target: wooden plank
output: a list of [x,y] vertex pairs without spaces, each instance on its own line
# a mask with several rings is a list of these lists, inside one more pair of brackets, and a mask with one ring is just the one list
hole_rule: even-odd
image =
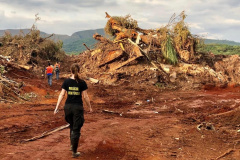
[[136,59],[142,56],[143,56],[141,52],[137,46],[134,46],[133,51],[134,49],[134,53],[133,57],[128,59],[128,60],[121,63],[117,64],[110,65],[110,70],[116,70],[126,65]]
[[104,65],[113,61],[123,55],[123,51],[121,50],[117,50],[113,51],[110,51],[107,55],[102,61],[104,61],[98,66],[100,67]]

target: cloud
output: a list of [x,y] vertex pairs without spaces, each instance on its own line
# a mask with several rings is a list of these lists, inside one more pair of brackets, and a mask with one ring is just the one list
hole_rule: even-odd
[[225,4],[230,6],[231,7],[235,7],[240,6],[240,1],[238,0],[232,0],[224,1],[226,0],[221,0],[221,2],[225,3]]
[[214,34],[206,32],[200,32],[199,35],[201,38],[214,39],[223,39],[223,35],[219,34]]
[[61,4],[74,6],[81,7],[96,7],[104,5],[106,2],[103,0],[66,0],[68,1],[64,0],[55,0],[53,1],[57,4]]
[[201,25],[200,23],[191,23],[190,22],[189,27],[192,28],[199,30],[204,30],[204,29]]
[[140,27],[143,28],[148,28],[155,29],[167,24],[169,20],[174,13],[179,14],[184,10],[187,15],[185,21],[189,26],[193,34],[204,33],[202,32],[209,33],[208,35],[216,35],[219,37],[226,38],[240,42],[240,32],[238,28],[240,27],[239,13],[240,7],[240,0],[200,0],[196,1],[182,0],[122,0],[115,1],[111,0],[51,0],[52,1],[46,0],[11,0],[11,4],[8,0],[0,0],[0,17],[1,21],[0,25],[0,29],[28,27],[30,28],[34,21],[34,16],[37,12],[42,19],[37,24],[38,28],[44,32],[68,34],[81,30],[103,28],[108,20],[104,18],[106,12],[113,16],[123,16],[130,14],[133,19],[137,20]]
[[236,25],[240,27],[240,20],[234,19],[225,19],[223,22],[227,24],[234,25],[235,26]]

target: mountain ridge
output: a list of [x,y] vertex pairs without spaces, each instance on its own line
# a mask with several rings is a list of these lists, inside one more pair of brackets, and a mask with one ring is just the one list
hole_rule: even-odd
[[[97,33],[101,35],[105,35],[104,29],[100,29],[102,28],[98,29],[93,29],[80,31],[74,32],[71,36],[63,34],[55,34],[51,37],[49,38],[55,41],[59,41],[59,40],[63,41],[63,48],[66,53],[80,53],[86,50],[86,49],[83,45],[84,42],[90,48],[94,48],[94,43],[95,45],[97,41],[96,40],[92,38],[93,34]],[[238,42],[233,41],[229,40],[224,40],[208,39],[204,39],[204,43],[207,44],[224,44],[236,46],[240,46],[240,43]],[[2,36],[6,33],[4,32],[9,32],[13,36],[21,34],[28,34],[30,31],[30,29],[8,29],[4,30],[0,30],[0,36]],[[40,31],[40,35],[44,38],[45,37],[47,37],[52,34],[50,34]]]

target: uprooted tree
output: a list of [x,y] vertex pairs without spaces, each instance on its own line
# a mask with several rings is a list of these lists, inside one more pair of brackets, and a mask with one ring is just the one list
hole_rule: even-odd
[[[104,83],[110,83],[115,82],[119,79],[134,79],[135,82],[141,83],[145,80],[154,84],[161,82],[165,83],[165,86],[170,84],[181,87],[186,86],[190,88],[194,86],[200,87],[207,84],[224,86],[232,82],[238,84],[239,82],[234,73],[237,69],[233,66],[237,66],[238,56],[229,57],[220,55],[215,55],[208,53],[203,53],[197,52],[197,46],[203,42],[199,36],[191,34],[187,24],[184,21],[186,17],[184,10],[180,15],[176,16],[175,14],[171,17],[168,24],[158,29],[143,29],[139,27],[137,21],[133,19],[128,15],[124,17],[118,16],[111,16],[106,12],[106,17],[108,20],[104,29],[110,38],[105,37],[97,33],[93,35],[93,38],[99,41],[93,51],[89,49],[82,55],[80,63],[83,67],[82,72],[86,72],[87,76],[94,76]],[[233,59],[233,64],[229,65],[229,60]],[[230,67],[220,67],[227,65]],[[222,58],[226,58],[224,62]],[[84,55],[86,59],[84,60]]]
[[[163,62],[166,61],[172,64],[178,64],[178,58],[187,61],[192,60],[194,55],[196,46],[199,41],[199,39],[191,34],[187,26],[184,22],[186,16],[184,12],[183,12],[178,16],[173,15],[168,24],[161,28],[154,30],[150,30],[142,29],[138,27],[137,21],[134,20],[128,15],[124,17],[112,17],[106,13],[106,17],[109,19],[105,27],[105,32],[111,36],[115,37],[114,41],[118,41],[123,39],[128,38],[133,41],[137,44],[143,49],[147,49],[146,53],[151,59],[151,60]],[[180,20],[177,23],[176,20]],[[155,55],[151,55],[152,52]]]
[[106,12],[107,23],[105,27],[105,33],[112,37],[109,39],[97,33],[92,37],[100,42],[96,44],[96,47],[94,51],[90,51],[95,64],[100,68],[104,68],[109,71],[114,71],[137,60],[142,59],[146,60],[156,68],[161,70],[165,73],[160,64],[171,64],[175,65],[179,63],[179,61],[190,62],[195,60],[195,52],[196,46],[200,41],[198,37],[191,34],[187,26],[184,22],[186,16],[183,11],[179,16],[173,16],[167,25],[161,28],[157,29],[143,29],[139,27],[136,20],[132,19],[130,15],[124,16],[126,17],[111,16]]
[[[99,65],[100,67],[108,64],[121,57],[126,57],[124,58],[128,60],[122,62],[121,64],[109,66],[110,70],[114,70],[119,68],[125,65],[138,58],[143,56],[149,60],[152,63],[161,63],[177,64],[179,60],[187,62],[194,60],[194,57],[196,46],[200,41],[198,37],[191,34],[187,26],[184,22],[186,16],[183,11],[179,16],[173,16],[170,21],[169,24],[161,28],[155,30],[151,29],[148,30],[138,27],[137,21],[132,19],[129,15],[123,17],[111,16],[106,12],[107,23],[105,27],[105,32],[115,40],[112,41],[98,34],[97,33],[93,35],[93,38],[101,42],[97,44],[97,50],[100,49],[102,58],[102,61]],[[177,18],[180,21],[176,22]]]

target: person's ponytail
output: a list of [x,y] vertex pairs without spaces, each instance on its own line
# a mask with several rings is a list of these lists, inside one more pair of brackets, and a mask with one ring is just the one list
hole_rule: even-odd
[[76,73],[75,71],[74,76],[74,78],[79,84],[80,80],[80,79],[77,71]]
[[80,70],[80,68],[78,64],[76,63],[74,63],[71,67],[71,71],[74,76],[74,79],[79,83],[80,82],[80,78],[78,74]]

